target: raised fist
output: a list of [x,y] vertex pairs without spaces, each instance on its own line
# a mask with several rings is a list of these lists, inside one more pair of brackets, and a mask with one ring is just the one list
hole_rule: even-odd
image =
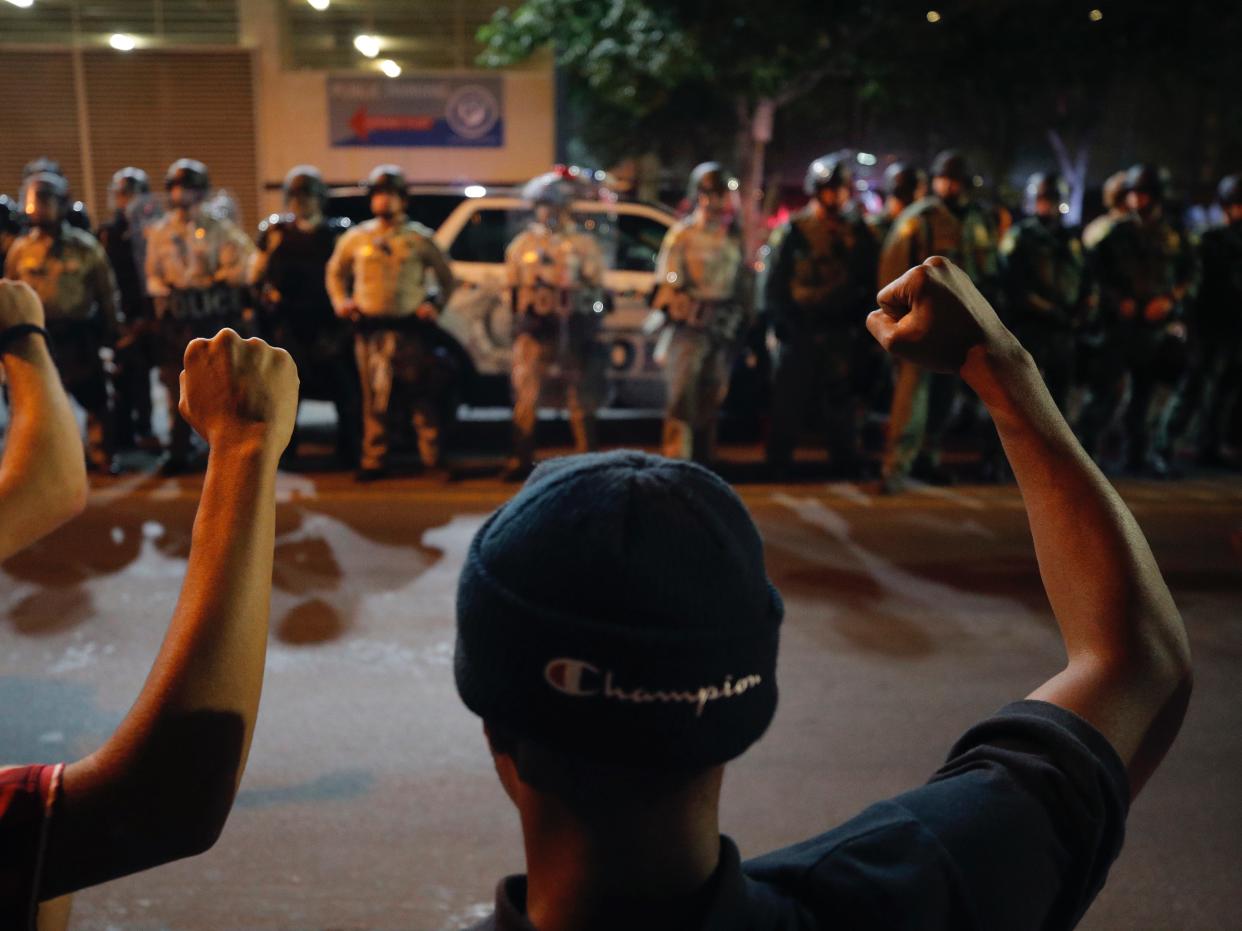
[[288,353],[257,338],[243,340],[233,329],[224,328],[210,339],[194,339],[187,346],[180,381],[180,412],[185,419],[213,448],[250,444],[265,451],[279,454],[288,444],[296,418],[299,382],[296,366]]
[[44,311],[41,302],[34,290],[25,283],[13,280],[1,279],[0,284],[0,330],[23,324],[31,324],[41,327],[45,325]]
[[1017,341],[1001,322],[994,310],[961,269],[944,257],[934,256],[910,270],[883,289],[876,298],[881,308],[868,315],[867,327],[880,344],[892,355],[935,371],[956,373],[960,370],[970,349],[976,345],[1013,344]]

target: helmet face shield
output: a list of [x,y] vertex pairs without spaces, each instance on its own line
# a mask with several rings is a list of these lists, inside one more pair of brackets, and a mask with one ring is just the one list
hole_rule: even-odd
[[68,204],[68,190],[63,178],[45,173],[40,173],[28,178],[22,188],[21,195],[21,210],[30,223],[43,228],[55,227],[62,221],[66,213]]

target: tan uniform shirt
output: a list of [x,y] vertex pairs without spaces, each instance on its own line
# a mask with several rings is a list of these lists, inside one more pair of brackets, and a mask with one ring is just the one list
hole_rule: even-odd
[[412,315],[434,293],[427,283],[427,272],[433,272],[440,305],[446,303],[455,285],[451,270],[443,254],[431,239],[432,232],[420,224],[408,221],[389,227],[382,226],[378,220],[372,219],[350,229],[341,236],[326,268],[326,284],[333,306],[339,311],[352,299],[363,316],[402,317]]
[[177,290],[203,290],[218,284],[239,286],[245,283],[245,274],[254,246],[248,236],[231,221],[198,214],[182,220],[175,211],[161,218],[147,233],[145,268],[148,294],[153,298],[164,297]]
[[707,301],[734,300],[738,294],[739,274],[742,267],[742,251],[740,241],[723,225],[710,223],[699,210],[671,227],[665,236],[657,262],[656,279],[659,284],[686,291],[695,299]]

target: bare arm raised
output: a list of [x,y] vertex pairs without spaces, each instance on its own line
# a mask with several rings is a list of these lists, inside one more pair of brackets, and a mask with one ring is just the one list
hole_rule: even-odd
[[1189,645],[1180,616],[1144,536],[1127,507],[1075,439],[1052,400],[1032,360],[964,273],[945,258],[932,257],[883,289],[866,325],[888,352],[936,371],[959,372],[985,403],[995,423],[1025,502],[1042,580],[1067,648],[1067,666],[1028,696],[1070,709],[1096,727],[1111,743],[1127,766],[1132,796],[1137,794],[1170,747],[1185,713],[1191,689]]
[[[44,337],[31,332],[8,343],[1,359],[9,390],[12,418],[0,468],[0,561],[9,557],[80,513],[86,504],[87,486],[83,449],[78,427]],[[0,332],[24,324],[44,326],[44,311],[35,292],[27,284],[0,280]]]
[[267,635],[275,523],[274,485],[278,457],[290,438],[298,394],[297,372],[287,352],[225,329],[210,340],[196,339],[187,346],[181,389],[181,413],[210,444],[210,456],[193,534],[185,581],[167,635],[140,695],[114,734],[92,755],[65,768],[61,802],[51,822],[40,899],[46,899],[208,849],[222,830],[245,764],[260,696]]

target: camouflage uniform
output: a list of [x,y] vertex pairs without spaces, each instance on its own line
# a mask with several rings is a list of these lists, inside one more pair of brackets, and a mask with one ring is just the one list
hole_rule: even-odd
[[[357,306],[353,348],[361,386],[363,430],[360,464],[364,470],[382,470],[389,448],[389,413],[395,387],[401,386],[412,393],[413,420],[422,464],[437,468],[441,457],[437,372],[430,331],[437,325],[415,315],[418,308],[427,303],[442,307],[455,285],[445,257],[431,239],[432,232],[420,224],[405,220],[387,227],[374,218],[348,230],[339,239],[326,268],[326,289],[338,313],[352,300]],[[427,272],[433,272],[437,288],[428,287]]]
[[[1129,401],[1123,413],[1129,465],[1164,471],[1169,445],[1169,424],[1187,369],[1188,360],[1185,333],[1186,302],[1195,284],[1195,260],[1187,238],[1162,219],[1145,222],[1134,214],[1116,222],[1094,252],[1092,265],[1100,287],[1101,314],[1118,339],[1107,352],[1104,366],[1115,376],[1129,376]],[[1091,401],[1082,419],[1088,425],[1111,422],[1122,399],[1122,387]],[[1173,311],[1162,321],[1148,321],[1143,313],[1149,302],[1162,296],[1173,299]],[[1121,377],[1114,377],[1113,384],[1123,385]]]
[[865,223],[853,214],[822,211],[811,204],[774,232],[767,246],[763,302],[779,342],[775,363],[772,422],[766,452],[768,464],[779,468],[790,464],[808,402],[819,404],[827,434],[827,444],[834,468],[847,473],[859,467],[859,431],[862,412],[851,376],[861,354],[865,353],[865,317],[873,307],[875,272],[875,241]]
[[604,259],[595,238],[570,226],[555,231],[535,221],[513,239],[506,250],[506,267],[516,320],[511,380],[514,400],[513,416],[516,463],[527,468],[534,458],[538,400],[550,364],[557,362],[565,384],[567,409],[576,452],[586,452],[597,447],[596,414],[605,392],[607,359],[598,338],[607,299],[603,289]]
[[37,227],[15,240],[6,255],[4,277],[24,281],[36,291],[43,303],[53,356],[64,385],[87,413],[88,442],[86,451],[93,467],[106,471],[111,467],[112,427],[106,377],[99,350],[114,342],[118,324],[117,285],[105,254],[97,239],[63,221],[55,237]]
[[[960,266],[993,306],[1000,307],[999,270],[996,241],[988,214],[976,204],[968,203],[955,210],[934,194],[911,205],[897,218],[880,254],[879,283],[881,288],[933,255],[945,256]],[[940,435],[946,425],[956,387],[955,377],[936,375],[908,362],[897,362],[893,396],[883,468],[885,479],[900,479],[908,476],[925,444],[933,463],[938,457]]]
[[1074,373],[1075,349],[1075,328],[1088,301],[1083,249],[1076,235],[1058,223],[1051,225],[1037,217],[1029,217],[1012,226],[1001,240],[1000,253],[1007,310],[1013,331],[1034,359],[1058,408],[1065,413]]
[[744,259],[740,238],[724,224],[711,222],[701,209],[669,229],[662,244],[656,268],[657,293],[653,306],[664,312],[671,328],[662,341],[666,347],[664,363],[668,394],[663,432],[663,455],[708,463],[713,453],[718,412],[727,392],[734,353],[740,339],[745,336],[752,313],[753,283]]
[[155,303],[156,357],[161,380],[168,393],[171,439],[169,452],[171,462],[183,463],[189,451],[190,427],[179,415],[179,382],[186,345],[194,338],[209,338],[224,327],[244,330],[241,287],[245,282],[246,268],[254,247],[250,239],[231,221],[210,216],[199,208],[182,217],[171,211],[148,229],[145,265],[147,292]]

